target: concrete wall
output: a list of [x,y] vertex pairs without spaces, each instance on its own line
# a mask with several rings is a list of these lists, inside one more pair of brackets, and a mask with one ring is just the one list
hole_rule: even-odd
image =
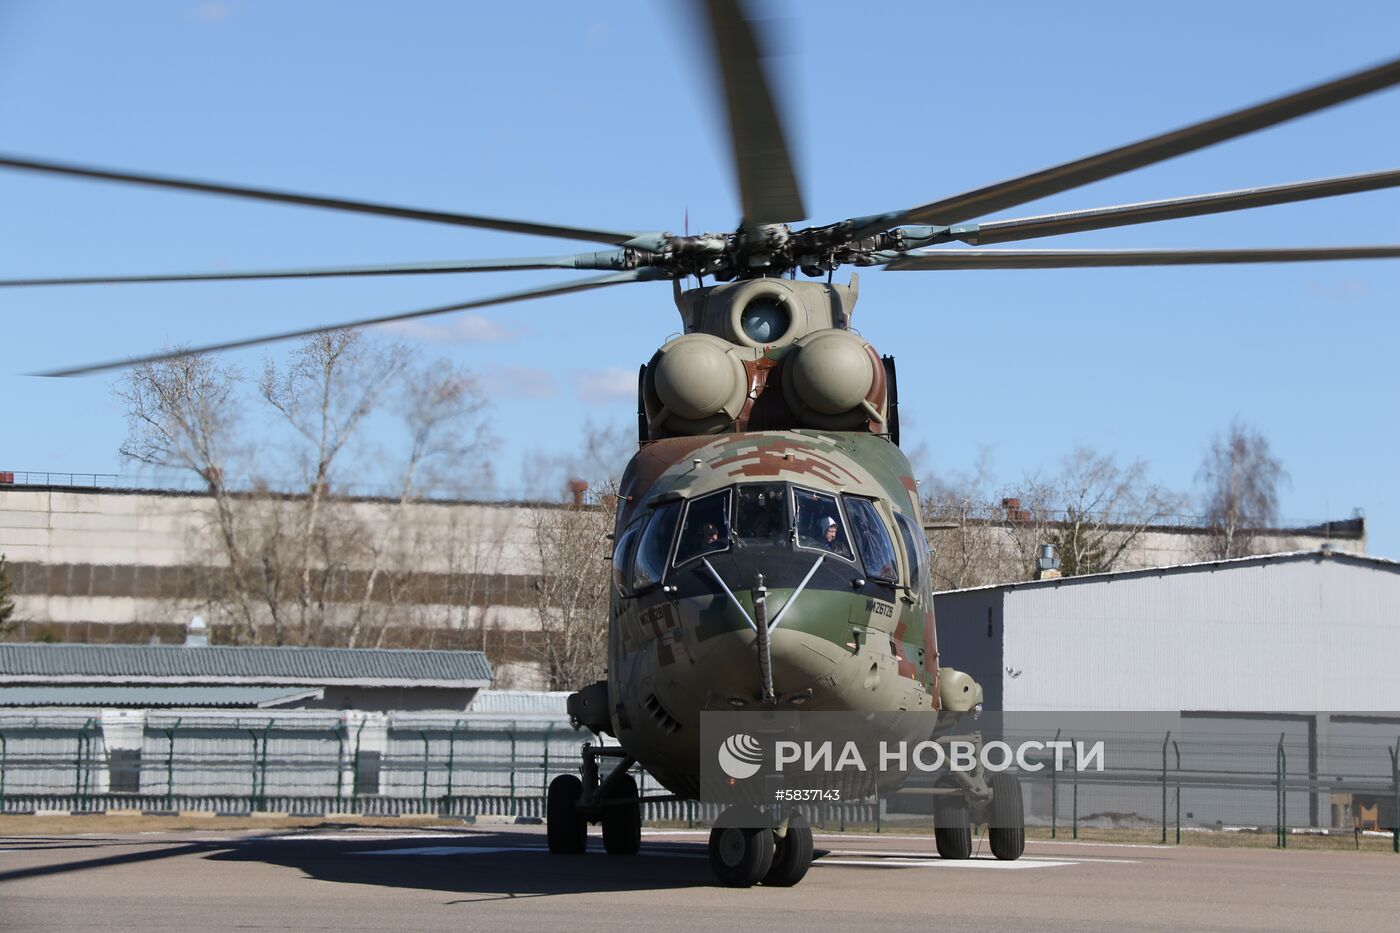
[[[117,641],[180,640],[185,622],[206,605],[210,569],[226,565],[223,555],[209,544],[213,530],[213,500],[205,495],[27,488],[0,489],[0,550],[8,559],[18,618],[25,621],[30,638],[48,631],[65,640]],[[530,510],[518,506],[463,503],[419,503],[406,506],[406,520],[388,521],[394,503],[338,500],[330,509],[367,527],[398,528],[397,540],[382,542],[382,549],[393,556],[389,572],[409,571],[424,579],[445,578],[475,586],[489,604],[491,626],[524,632],[534,628],[531,604],[534,582],[542,571],[533,536]],[[462,624],[461,605],[416,601],[411,613],[425,625],[444,627]]]

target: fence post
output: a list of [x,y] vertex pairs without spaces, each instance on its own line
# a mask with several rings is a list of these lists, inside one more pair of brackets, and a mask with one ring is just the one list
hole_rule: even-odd
[[[1389,750],[1392,762],[1392,785],[1393,795],[1391,816],[1392,836],[1392,848],[1394,853],[1400,853],[1400,737],[1397,741],[1395,748]],[[0,775],[0,803],[3,803],[3,790],[2,775]]]
[[5,778],[7,759],[7,741],[4,733],[0,730],[0,813],[4,813],[5,791]]
[[258,779],[258,734],[252,727],[245,730],[249,735],[252,742],[252,749],[250,777],[249,811],[254,810],[256,806]]
[[163,730],[168,740],[167,767],[167,784],[166,799],[164,808],[167,812],[172,809],[173,801],[173,767],[175,734],[180,726],[183,718],[177,718],[173,726]]
[[262,746],[259,767],[260,775],[258,795],[259,810],[266,810],[266,788],[267,766],[268,744],[269,732],[274,723],[270,718],[262,732]]
[[361,734],[367,723],[367,719],[363,718],[357,729],[353,759],[352,792],[352,812],[358,813],[360,809],[360,797],[358,789],[359,783],[361,752]]
[[1078,761],[1076,755],[1076,761],[1072,781],[1072,838],[1077,840],[1079,838],[1078,833],[1078,793],[1079,789],[1078,774]]
[[1175,845],[1181,845],[1181,800],[1180,796],[1181,786],[1180,776],[1181,764],[1181,757],[1177,742],[1173,740],[1172,745],[1175,756],[1175,765],[1176,779],[1174,787],[1176,801],[1176,815]]
[[1276,757],[1276,804],[1277,812],[1276,847],[1287,848],[1286,803],[1286,791],[1285,784],[1287,769],[1286,753],[1284,747],[1284,739],[1287,733],[1281,733],[1277,746]]
[[1167,841],[1167,830],[1168,826],[1167,807],[1168,794],[1167,785],[1167,747],[1171,740],[1171,732],[1167,731],[1162,748],[1162,777],[1161,782],[1162,786],[1161,795],[1162,800],[1161,833],[1161,844],[1165,845]]
[[419,730],[420,738],[423,744],[423,772],[421,794],[421,800],[426,813],[426,803],[428,795],[429,748],[429,742],[425,730]]
[[543,747],[543,773],[541,787],[541,800],[547,803],[549,776],[550,737],[554,727],[554,723],[549,723],[546,729]]
[[89,756],[90,742],[89,729],[94,728],[95,719],[89,718],[79,730],[77,744],[77,756],[75,764],[75,794],[79,810],[86,810],[87,786],[85,779],[85,771],[90,770],[87,760]]
[[336,794],[337,806],[343,797],[344,773],[344,755],[347,733],[345,724],[343,720],[334,730],[338,744],[336,764]]
[[509,812],[511,816],[516,815],[517,808],[516,799],[516,778],[517,744],[515,733],[515,725],[513,721],[511,728],[506,731],[510,744]]
[[[1051,770],[1051,839],[1057,838],[1058,783],[1058,766]],[[1062,729],[1057,729],[1054,742],[1059,743]],[[1056,743],[1057,755],[1060,747]],[[1057,756],[1057,765],[1059,760]]]
[[455,740],[462,726],[462,721],[457,719],[449,733],[449,743],[447,765],[447,780],[445,797],[447,813],[451,813],[454,784],[455,750]]

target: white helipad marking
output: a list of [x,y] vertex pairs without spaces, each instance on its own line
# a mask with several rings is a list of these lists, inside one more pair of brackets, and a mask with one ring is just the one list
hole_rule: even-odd
[[482,846],[421,846],[415,847],[366,851],[350,853],[356,855],[395,855],[436,857],[467,854],[532,853],[546,851],[544,846],[522,846],[504,847]]
[[276,841],[295,841],[299,840],[318,841],[383,841],[413,839],[460,839],[479,838],[483,836],[496,834],[456,833],[381,833],[377,834],[357,833],[320,833],[316,834],[294,834],[258,837],[263,840]]
[[[851,858],[897,858],[927,860],[938,859],[932,852],[922,851],[866,850],[846,850],[836,849],[829,852],[827,857],[840,859]],[[1111,862],[1129,864],[1136,864],[1138,860],[1112,856],[1076,856],[1066,855],[1039,858],[1043,861],[1064,862]],[[1029,856],[1032,861],[1036,860],[1037,856]]]
[[1077,846],[1089,848],[1107,847],[1112,848],[1163,849],[1171,849],[1175,846],[1156,844],[1138,844],[1085,841],[1055,840],[1034,840],[1029,843],[1036,846]]
[[846,867],[853,866],[902,868],[907,867],[932,868],[963,868],[997,870],[1022,870],[1068,866],[1075,863],[1065,860],[1022,859],[1014,861],[987,859],[950,860],[931,858],[899,858],[859,859],[826,857],[813,862],[814,866]]

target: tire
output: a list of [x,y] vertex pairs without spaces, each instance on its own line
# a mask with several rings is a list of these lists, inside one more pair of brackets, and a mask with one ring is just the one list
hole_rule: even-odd
[[784,837],[775,838],[775,852],[771,865],[762,882],[765,886],[792,886],[801,881],[812,864],[814,853],[814,844],[812,831],[805,818],[795,812],[790,819],[788,829]]
[[934,831],[936,848],[940,858],[961,860],[970,858],[972,853],[972,838],[969,811],[965,801],[959,796],[940,796],[935,798]]
[[766,877],[772,865],[775,853],[774,834],[769,827],[716,827],[711,831],[709,843],[709,858],[712,869],[722,884],[731,887],[750,887]]
[[583,783],[577,775],[567,774],[558,776],[552,780],[548,788],[546,816],[548,848],[552,854],[580,854],[585,852],[587,843],[587,822],[578,812],[577,805],[583,793]]
[[602,819],[602,832],[605,851],[611,855],[636,855],[640,848],[641,836],[641,808],[637,784],[632,775],[623,775],[618,783],[616,796],[605,802]]
[[999,860],[1016,860],[1023,854],[1025,846],[1025,833],[1023,801],[1019,779],[1015,774],[996,773],[989,776],[993,797],[989,810],[988,838],[992,854]]

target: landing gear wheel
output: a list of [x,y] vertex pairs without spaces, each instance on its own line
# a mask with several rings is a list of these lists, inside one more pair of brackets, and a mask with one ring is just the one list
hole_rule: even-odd
[[637,784],[632,775],[623,775],[616,784],[616,793],[605,805],[602,818],[602,832],[605,851],[611,855],[635,855],[639,851],[641,838],[641,807]]
[[782,837],[775,837],[775,852],[770,868],[761,881],[768,886],[792,886],[801,881],[810,867],[814,854],[814,846],[812,830],[802,815],[795,812],[790,818],[786,834]]
[[1023,802],[1019,778],[1015,775],[1004,773],[996,773],[990,776],[990,785],[994,795],[989,810],[989,825],[988,834],[991,851],[998,860],[1016,860],[1023,854],[1025,845],[1025,832]]
[[712,829],[709,840],[709,860],[713,871],[724,885],[732,887],[749,887],[764,879],[773,864],[775,849],[773,832],[756,813],[752,820],[726,820],[722,818],[721,822],[752,822],[751,826],[717,826]]
[[577,775],[567,774],[558,776],[551,781],[548,789],[546,814],[548,849],[553,854],[580,854],[586,850],[587,838],[587,821],[578,813],[577,804],[583,793],[583,783]]
[[935,824],[934,833],[937,852],[942,859],[969,859],[972,853],[972,838],[968,806],[961,797],[949,796],[940,796],[935,798],[934,816]]

